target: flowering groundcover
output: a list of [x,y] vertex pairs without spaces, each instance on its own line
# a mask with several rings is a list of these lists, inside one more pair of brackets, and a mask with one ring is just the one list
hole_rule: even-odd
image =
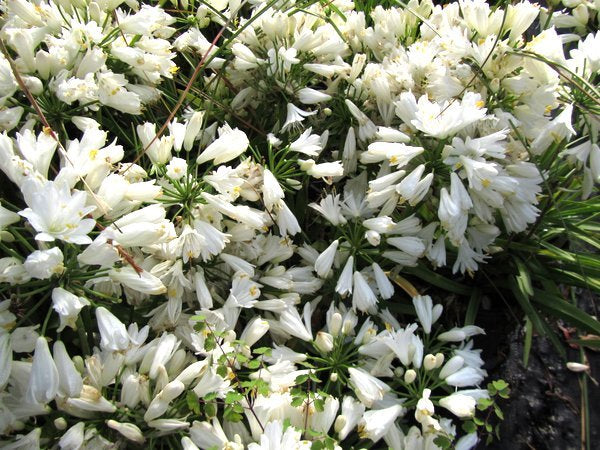
[[[600,179],[600,123],[598,2],[571,0],[541,6],[527,2],[463,0],[441,4],[423,1],[273,0],[267,1],[3,0],[0,36],[0,171],[0,432],[3,449],[102,449],[117,448],[252,449],[469,449],[499,438],[502,405],[511,390],[504,380],[489,380],[475,339],[485,331],[476,324],[479,307],[502,298],[524,327],[526,356],[534,334],[547,336],[568,368],[581,376],[582,447],[590,448],[587,388],[592,386],[586,350],[599,346],[600,323],[578,307],[577,290],[600,291],[596,187]],[[579,349],[579,360],[566,362],[566,343]]]

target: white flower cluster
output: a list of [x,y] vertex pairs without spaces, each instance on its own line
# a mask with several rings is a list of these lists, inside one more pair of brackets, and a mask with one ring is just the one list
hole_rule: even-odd
[[[598,33],[581,37],[566,58],[563,40],[553,27],[526,35],[535,25],[541,30],[540,7],[524,1],[495,9],[482,0],[460,0],[443,8],[428,1],[411,0],[404,6],[358,11],[353,2],[235,1],[181,1],[160,7],[131,0],[5,0],[1,36],[4,51],[0,59],[0,170],[12,186],[0,200],[0,325],[0,433],[11,448],[105,449],[138,445],[189,449],[349,448],[365,439],[395,449],[434,449],[449,441],[458,449],[471,449],[479,441],[473,419],[478,400],[491,398],[483,383],[487,374],[472,338],[484,332],[475,324],[443,330],[451,320],[429,295],[421,295],[400,275],[404,269],[421,265],[472,274],[495,252],[496,239],[527,230],[537,219],[546,175],[535,162],[547,154],[573,164],[587,198],[600,178],[599,118],[568,99],[583,97],[564,78],[592,88],[599,75]],[[585,30],[593,5],[581,1],[572,15]],[[553,13],[546,24],[564,22],[563,13]],[[469,422],[475,429],[463,433],[459,424]]]

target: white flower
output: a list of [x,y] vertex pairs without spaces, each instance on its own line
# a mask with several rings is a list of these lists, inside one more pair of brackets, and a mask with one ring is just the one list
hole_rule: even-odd
[[461,394],[456,393],[449,396],[443,398],[439,400],[439,405],[447,409],[451,412],[458,417],[463,418],[472,417],[475,411],[476,401],[473,397]]
[[353,282],[354,262],[354,258],[351,254],[348,259],[336,284],[335,290],[342,296],[344,296],[349,293],[352,293],[353,288],[352,284]]
[[396,404],[387,408],[376,410],[372,410],[365,412],[358,426],[359,435],[362,439],[367,438],[375,442],[379,441],[388,431],[393,425],[397,418],[403,414],[405,410],[401,405]]
[[446,332],[442,333],[438,336],[438,339],[445,342],[459,342],[464,340],[477,334],[486,334],[482,328],[472,325],[468,325],[461,328],[456,327]]
[[339,245],[339,240],[335,240],[330,244],[326,250],[321,253],[315,262],[314,268],[317,273],[321,278],[326,278],[330,271]]
[[472,367],[464,367],[457,372],[456,372],[446,378],[446,382],[448,385],[458,387],[475,386],[482,382],[485,376],[485,372],[479,370]]
[[91,238],[87,234],[95,227],[95,221],[85,217],[97,208],[93,206],[85,206],[87,199],[85,192],[74,190],[72,194],[66,183],[48,181],[41,186],[35,181],[28,179],[22,184],[22,191],[26,202],[29,207],[18,214],[25,217],[38,233],[35,238],[42,241],[52,241],[58,239],[77,244],[86,244],[91,243]]
[[197,258],[201,254],[203,249],[206,245],[206,240],[196,229],[192,228],[189,224],[185,224],[180,236],[179,237],[179,243],[181,246],[182,261],[186,264],[189,260]]
[[289,146],[289,150],[305,154],[306,155],[315,157],[319,155],[323,148],[321,141],[321,137],[316,134],[311,134],[313,128],[308,128],[293,142]]
[[166,385],[150,403],[144,416],[144,420],[147,422],[151,421],[163,415],[167,410],[171,401],[178,397],[185,389],[185,385],[179,380],[173,380]]
[[284,199],[285,195],[280,185],[276,178],[271,171],[264,167],[263,174],[263,200],[266,208],[270,211],[274,208],[273,207],[279,200]]
[[312,203],[308,205],[317,211],[327,219],[332,225],[336,226],[342,224],[346,224],[347,222],[346,218],[342,215],[342,208],[339,194],[334,196],[331,193],[321,200],[320,204]]
[[426,334],[430,334],[432,324],[435,323],[442,313],[443,306],[437,303],[434,308],[431,296],[419,296],[421,295],[413,297],[412,301],[418,317],[423,329]]
[[380,267],[377,263],[373,263],[372,266],[377,286],[380,296],[384,299],[388,299],[392,297],[394,293],[394,288],[387,276]]
[[291,127],[294,127],[303,122],[306,117],[313,115],[317,113],[317,111],[308,112],[300,109],[291,103],[287,103],[287,115],[286,120],[281,129],[282,134],[283,133]]
[[[327,178],[341,176],[344,174],[344,169],[342,163],[338,161],[321,163],[317,164],[312,158],[308,160],[298,160],[300,169],[315,178]],[[328,184],[332,184],[332,180],[324,179]]]
[[83,387],[83,381],[81,376],[68,354],[62,341],[56,341],[53,347],[53,354],[58,372],[59,380],[59,386],[58,391],[59,395],[67,397],[78,397]]
[[385,393],[389,392],[391,388],[377,378],[371,375],[364,370],[351,367],[347,370],[350,376],[350,382],[353,389],[357,396],[366,407],[372,407],[373,403],[383,399]]
[[362,312],[372,313],[376,310],[377,298],[363,276],[359,271],[355,271],[353,275],[353,290],[352,305],[353,309],[357,309]]
[[217,165],[231,160],[241,155],[248,147],[249,141],[245,133],[237,128],[231,129],[227,124],[219,130],[220,136],[207,147],[197,158],[197,163],[202,164],[213,159],[213,164]]
[[121,423],[111,419],[106,421],[107,427],[114,429],[126,438],[136,443],[141,444],[145,441],[145,439],[140,429],[135,425],[131,423]]
[[85,422],[83,421],[79,421],[65,432],[61,437],[58,444],[61,450],[72,450],[79,449],[83,446],[84,440],[84,434]]
[[64,270],[63,260],[64,258],[60,248],[54,247],[48,250],[36,250],[29,255],[23,265],[25,269],[32,278],[47,279],[56,274],[61,274]]
[[96,310],[96,317],[101,337],[101,348],[112,351],[120,351],[125,350],[129,347],[130,341],[130,337],[124,324],[120,320],[104,307],[98,307]]
[[50,352],[46,338],[38,337],[35,348],[27,392],[27,397],[30,402],[44,404],[48,403],[54,399],[58,391],[59,383],[59,374],[57,368]]
[[345,396],[342,402],[342,409],[341,413],[336,420],[334,426],[335,431],[337,432],[340,440],[344,440],[359,422],[365,411],[365,405],[350,396]]
[[315,104],[327,101],[331,99],[331,95],[325,93],[311,88],[306,87],[299,90],[298,93],[298,97],[301,103],[306,104]]
[[297,450],[310,450],[312,443],[309,441],[302,440],[302,433],[295,428],[290,426],[283,432],[283,423],[279,420],[275,420],[266,424],[264,431],[260,437],[260,444],[256,443],[250,443],[247,448],[251,450],[292,449]]
[[176,157],[172,159],[166,167],[167,170],[166,175],[170,178],[174,180],[178,180],[185,176],[187,172],[187,168],[188,168],[186,160]]
[[152,295],[157,295],[165,293],[167,289],[161,281],[161,280],[145,270],[138,272],[131,266],[124,266],[126,267],[116,268],[109,272],[109,277],[129,288],[142,293]]
[[67,326],[73,329],[76,329],[76,321],[82,308],[91,304],[87,299],[75,295],[62,288],[58,287],[53,289],[52,294],[53,309],[59,314],[60,320],[60,325],[57,331],[60,332]]
[[2,333],[0,336],[0,389],[3,389],[6,384],[11,373],[12,361],[13,356],[12,352],[10,339],[11,335],[7,333]]

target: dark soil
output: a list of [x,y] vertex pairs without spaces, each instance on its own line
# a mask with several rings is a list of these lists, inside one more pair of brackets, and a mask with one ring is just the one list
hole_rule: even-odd
[[[582,435],[580,375],[569,370],[551,343],[545,338],[534,336],[528,366],[523,365],[524,327],[506,313],[506,306],[501,304],[487,311],[481,311],[477,323],[485,327],[488,334],[476,343],[484,348],[484,358],[490,381],[501,378],[509,383],[511,390],[510,399],[500,403],[505,417],[500,429],[500,439],[487,446],[483,443],[479,444],[478,449],[486,448],[504,450],[537,449],[565,450],[582,448]],[[600,438],[600,390],[588,377],[591,434],[590,449],[599,448]],[[600,375],[600,354],[587,351],[593,377]],[[579,351],[568,347],[568,361],[579,361]]]

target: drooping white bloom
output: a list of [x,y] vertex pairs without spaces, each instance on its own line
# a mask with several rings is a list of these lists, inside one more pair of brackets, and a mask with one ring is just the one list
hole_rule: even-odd
[[36,403],[45,404],[53,400],[58,392],[59,384],[59,374],[53,358],[50,352],[46,338],[40,336],[36,342],[35,349],[27,391],[27,397],[30,402]]
[[62,341],[56,341],[53,347],[53,354],[58,372],[59,380],[58,394],[67,397],[78,397],[83,387],[83,381],[81,376],[68,354]]
[[302,433],[290,425],[284,432],[283,427],[283,423],[279,420],[273,420],[266,424],[263,432],[260,437],[260,444],[256,443],[250,443],[248,446],[248,450],[261,450],[284,449],[307,450],[311,448],[312,443],[306,440],[302,440]]
[[23,265],[28,274],[33,278],[42,279],[47,279],[56,274],[61,274],[64,270],[63,262],[64,258],[61,250],[57,247],[46,250],[36,250],[29,255]]
[[458,417],[463,418],[472,417],[475,411],[476,401],[473,397],[457,393],[448,396],[443,398],[439,400],[439,405],[447,409],[451,412]]
[[178,397],[185,389],[185,385],[179,380],[173,380],[166,385],[154,398],[150,404],[144,416],[144,420],[148,422],[162,416],[167,410],[171,401]]
[[477,334],[486,334],[482,328],[472,325],[468,325],[461,328],[456,327],[446,332],[442,333],[438,336],[438,339],[445,342],[458,342],[463,341],[469,337],[473,336]]
[[380,380],[361,369],[351,367],[347,370],[350,376],[350,381],[355,393],[364,405],[370,408],[377,401],[382,400],[386,392],[389,392],[391,388]]
[[449,376],[445,380],[448,385],[456,387],[464,387],[477,385],[481,383],[485,377],[485,372],[479,370],[472,367],[463,367],[463,368]]
[[313,115],[317,113],[317,111],[313,111],[311,112],[302,110],[297,107],[291,103],[287,103],[287,115],[286,120],[282,126],[281,132],[285,132],[289,129],[287,128],[299,126],[300,123],[303,122],[306,117]]
[[76,322],[83,307],[91,305],[89,301],[83,297],[79,297],[60,287],[53,288],[52,295],[53,309],[59,314],[60,320],[60,325],[57,331],[60,332],[67,326],[74,329],[76,328]]
[[323,145],[321,141],[321,136],[315,134],[311,134],[312,130],[312,127],[310,127],[302,133],[296,140],[289,145],[289,150],[297,152],[302,153],[309,156],[315,157],[319,155],[323,148]]
[[375,279],[380,296],[384,299],[388,299],[392,297],[394,293],[394,288],[387,276],[381,268],[377,263],[373,263],[372,266]]
[[299,90],[298,93],[298,97],[301,103],[306,104],[316,104],[330,100],[332,98],[331,95],[321,91],[306,87]]
[[339,161],[320,163],[317,164],[312,158],[308,160],[298,160],[299,165],[301,170],[305,171],[309,175],[315,178],[323,178],[331,185],[331,181],[327,179],[329,178],[343,175],[344,171],[342,163]]
[[342,297],[350,293],[351,295],[353,288],[353,283],[354,262],[354,258],[351,254],[346,262],[338,280],[335,289]]
[[67,430],[61,437],[58,444],[61,450],[72,450],[81,448],[84,442],[84,437],[85,421],[79,421]]
[[23,184],[21,188],[26,202],[29,207],[18,213],[25,217],[38,233],[35,238],[41,241],[52,241],[58,239],[77,244],[86,244],[91,243],[91,238],[87,234],[95,227],[95,221],[85,217],[97,208],[93,206],[85,206],[88,197],[84,192],[75,190],[71,191],[66,183],[48,181],[41,186],[35,181],[28,179]]
[[2,333],[0,336],[0,389],[3,389],[7,382],[11,372],[12,360],[13,356],[11,346],[10,337],[11,337],[9,333]]
[[442,304],[437,304],[434,306],[430,296],[415,296],[412,300],[413,304],[422,327],[426,334],[430,334],[432,324],[436,322],[441,315],[443,308]]
[[141,444],[145,441],[145,439],[140,429],[135,425],[131,423],[122,423],[111,419],[106,421],[108,427],[115,430],[128,439],[136,443]]
[[331,269],[339,244],[339,240],[335,240],[328,246],[326,250],[321,253],[315,262],[315,270],[321,278],[326,278]]
[[109,277],[125,286],[142,293],[152,295],[157,295],[165,293],[167,289],[164,285],[161,280],[145,270],[138,272],[131,266],[125,266],[127,267],[115,268],[109,272]]
[[331,224],[335,226],[347,223],[346,219],[342,213],[342,208],[339,194],[334,196],[331,193],[321,200],[320,204],[312,203],[308,205],[317,211],[327,219]]
[[205,149],[201,152],[196,161],[199,165],[212,160],[213,164],[217,165],[231,160],[241,155],[248,147],[249,141],[245,133],[237,128],[232,129],[226,125],[219,130],[220,136]]
[[270,211],[274,208],[273,207],[279,200],[284,199],[285,195],[280,185],[276,178],[271,171],[264,167],[263,174],[263,199],[266,208]]
[[379,441],[388,431],[398,417],[404,413],[405,409],[400,405],[397,404],[386,408],[377,410],[372,410],[365,412],[358,426],[359,435],[362,439],[367,438],[375,442]]
[[104,307],[98,307],[96,310],[96,315],[98,326],[101,336],[101,348],[112,351],[119,351],[126,350],[130,343],[130,337],[124,324],[120,320]]
[[376,310],[377,298],[365,279],[359,271],[355,271],[353,275],[353,288],[352,305],[353,309],[357,309],[362,312],[367,312],[372,313]]

